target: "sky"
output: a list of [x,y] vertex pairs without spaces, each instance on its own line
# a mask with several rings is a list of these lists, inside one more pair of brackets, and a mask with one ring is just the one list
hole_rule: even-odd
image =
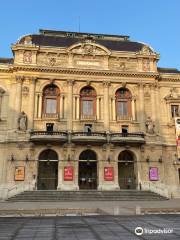
[[75,31],[108,34],[129,35],[131,40],[146,43],[152,47],[156,52],[160,53],[160,59],[158,63],[158,67],[168,67],[180,69],[180,0],[92,0],[88,1],[82,0],[31,0],[27,1],[21,0],[0,0],[0,57],[12,57],[11,44],[15,43],[19,37],[31,33],[38,33],[39,29],[49,29],[67,31]]

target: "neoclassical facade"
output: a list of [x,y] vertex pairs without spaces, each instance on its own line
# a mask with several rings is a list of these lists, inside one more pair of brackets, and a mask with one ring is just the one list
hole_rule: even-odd
[[99,189],[97,190],[147,189],[172,198],[180,197],[180,164],[176,138],[176,122],[180,113],[180,71],[174,69],[158,68],[157,63],[160,56],[147,44],[131,41],[128,36],[93,34],[44,30],[40,30],[39,34],[26,35],[20,38],[12,47],[13,59],[0,58],[0,198],[6,198],[27,189],[48,190],[54,189],[63,190]]

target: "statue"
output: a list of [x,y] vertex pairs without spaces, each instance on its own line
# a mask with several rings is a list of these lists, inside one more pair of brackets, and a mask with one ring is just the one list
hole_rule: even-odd
[[151,118],[152,117],[148,117],[145,124],[146,126],[146,132],[150,134],[154,134],[155,132],[154,127],[155,129],[155,126]]
[[23,111],[19,114],[18,121],[18,129],[23,131],[27,130],[27,116],[25,112]]

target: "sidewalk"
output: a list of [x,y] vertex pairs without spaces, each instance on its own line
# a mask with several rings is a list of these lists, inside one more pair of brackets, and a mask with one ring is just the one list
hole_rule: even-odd
[[44,210],[49,213],[56,213],[56,210],[61,216],[60,211],[62,211],[64,215],[67,211],[68,214],[76,212],[75,210],[78,210],[78,212],[83,212],[104,214],[115,215],[129,215],[155,213],[174,213],[172,212],[180,213],[180,199],[172,199],[174,200],[158,201],[113,201],[109,202],[105,201],[94,201],[88,202],[90,201],[76,202],[11,202],[0,202],[0,215],[3,215],[9,211],[13,212],[21,211],[25,211],[29,210],[29,212],[33,212],[41,210]]

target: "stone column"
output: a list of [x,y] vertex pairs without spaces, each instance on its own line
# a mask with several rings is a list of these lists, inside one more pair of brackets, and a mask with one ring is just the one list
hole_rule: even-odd
[[73,120],[77,119],[76,118],[76,105],[77,107],[76,102],[76,96],[73,96]]
[[76,111],[77,109],[76,114],[76,118],[78,121],[79,118],[80,106],[79,107],[80,103],[80,98],[81,97],[77,96],[76,102],[77,106],[76,104]]
[[60,116],[59,116],[61,120],[63,117],[63,95],[61,95],[60,98]]
[[112,98],[112,120],[115,121],[116,119],[116,105],[115,98]]
[[35,86],[37,78],[33,77],[29,78],[30,85],[29,96],[29,109],[28,124],[28,129],[33,129],[34,118],[34,114],[35,100]]
[[41,117],[42,113],[42,93],[40,93],[39,96],[38,109],[38,118],[41,118],[42,116]]
[[16,130],[18,127],[18,120],[19,114],[21,111],[22,94],[22,85],[24,78],[23,76],[16,76],[16,93],[14,101],[15,101],[14,104],[14,109],[11,110],[15,111],[14,118],[12,115],[13,119],[13,125],[15,128]]
[[108,82],[104,81],[103,85],[104,83],[104,127],[105,131],[109,132],[110,128],[109,121],[109,90],[110,82]]
[[156,109],[160,107],[157,106],[160,106],[159,91],[159,87],[157,82],[155,85],[155,112],[156,114],[155,125],[157,133],[161,132],[160,123],[160,118],[161,120],[160,115],[160,110]]
[[68,108],[67,106],[67,129],[70,133],[72,130],[72,126],[73,128],[72,124],[73,110],[73,85],[74,81],[72,80],[67,80],[68,89],[67,104]]
[[145,130],[145,123],[144,108],[144,85],[145,84],[141,83],[139,85],[139,117],[140,125],[140,129],[143,133]]
[[96,106],[97,112],[97,119],[98,121],[100,117],[99,110],[100,110],[99,107],[99,97],[97,97],[96,105],[97,107]]
[[155,104],[156,106],[155,92],[155,86],[153,85],[151,85],[151,108],[152,120],[155,121],[156,119],[156,107]]
[[34,116],[36,119],[38,116],[38,108],[39,100],[39,96],[36,92],[35,95],[35,103]]
[[2,115],[1,117],[2,109],[2,102],[3,94],[6,92],[4,90],[0,88],[0,121],[1,119]]
[[132,120],[135,121],[136,119],[135,106],[135,97],[133,97],[132,100]]

